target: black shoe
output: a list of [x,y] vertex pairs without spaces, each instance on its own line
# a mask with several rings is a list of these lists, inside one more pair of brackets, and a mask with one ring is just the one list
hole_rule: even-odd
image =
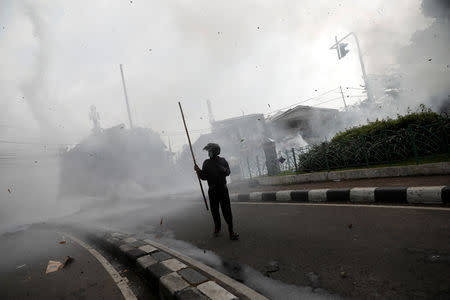
[[236,232],[234,232],[230,234],[230,240],[239,240],[239,234]]
[[222,230],[219,229],[215,229],[213,233],[214,238],[215,237],[218,237],[220,235],[220,231]]

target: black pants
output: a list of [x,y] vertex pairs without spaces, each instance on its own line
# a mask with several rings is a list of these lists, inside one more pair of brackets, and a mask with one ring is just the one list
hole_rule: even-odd
[[228,226],[229,232],[230,234],[233,233],[233,228],[231,206],[230,202],[229,193],[227,188],[228,187],[224,186],[219,188],[215,187],[210,187],[208,191],[209,198],[210,202],[210,207],[215,226],[216,230],[221,230],[221,220],[219,210],[219,206],[221,207],[222,213],[225,220]]

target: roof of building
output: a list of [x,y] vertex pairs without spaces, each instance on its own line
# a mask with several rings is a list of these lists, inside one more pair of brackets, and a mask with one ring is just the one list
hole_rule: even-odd
[[213,122],[217,125],[220,125],[226,123],[243,121],[247,121],[253,119],[264,118],[263,114],[248,114],[250,115],[245,115],[231,118],[220,120]]
[[268,118],[269,121],[277,121],[283,119],[287,119],[297,117],[301,114],[303,113],[318,112],[336,113],[339,111],[336,109],[324,108],[320,108],[309,106],[299,105],[295,107],[294,107],[283,112],[279,112],[275,114]]

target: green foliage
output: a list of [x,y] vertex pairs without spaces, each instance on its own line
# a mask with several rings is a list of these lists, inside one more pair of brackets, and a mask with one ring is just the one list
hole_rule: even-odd
[[419,111],[392,119],[377,120],[366,125],[355,127],[339,133],[329,142],[309,146],[301,151],[299,158],[300,169],[304,171],[315,171],[373,165],[378,164],[399,162],[442,154],[448,155],[449,151],[450,131],[450,119],[445,116],[440,116],[421,104]]
[[332,142],[336,142],[340,140],[357,137],[362,135],[369,136],[377,135],[386,130],[390,130],[394,131],[402,129],[407,129],[408,125],[412,124],[422,126],[426,126],[439,121],[442,117],[438,114],[429,110],[422,108],[426,111],[412,113],[402,116],[398,115],[396,119],[391,119],[389,118],[381,120],[377,120],[366,125],[351,128],[343,132],[340,132],[333,137]]

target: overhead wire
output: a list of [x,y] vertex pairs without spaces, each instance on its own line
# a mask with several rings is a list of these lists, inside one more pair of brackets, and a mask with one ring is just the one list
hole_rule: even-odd
[[338,100],[342,100],[342,97],[335,97],[337,98],[330,99],[317,104],[314,105],[316,106],[330,102]]
[[335,88],[330,90],[329,90],[319,95],[306,99],[290,105],[267,113],[266,115],[270,115],[271,114],[276,113],[283,110],[289,109],[303,103],[313,100],[317,99],[334,91],[340,90],[338,89],[340,88]]

